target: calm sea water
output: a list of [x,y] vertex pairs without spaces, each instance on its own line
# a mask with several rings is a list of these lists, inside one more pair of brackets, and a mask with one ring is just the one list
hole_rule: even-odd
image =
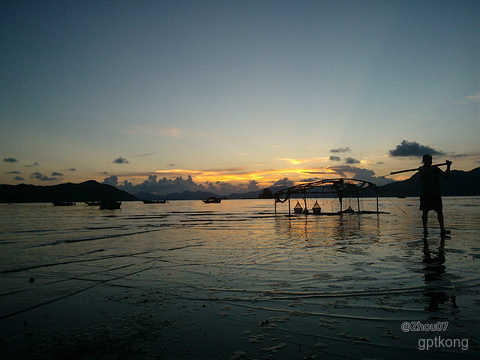
[[[58,304],[91,291],[116,287],[135,289],[137,298],[154,302],[155,293],[183,301],[215,301],[235,314],[235,309],[260,313],[291,314],[294,310],[310,316],[312,323],[304,319],[306,330],[299,331],[291,317],[281,323],[285,331],[305,337],[310,334],[312,340],[285,338],[286,343],[300,341],[315,351],[329,351],[328,341],[353,336],[354,330],[337,329],[327,334],[328,326],[318,329],[319,321],[359,321],[359,327],[374,321],[376,332],[382,327],[402,337],[407,336],[400,329],[401,321],[441,319],[449,321],[452,336],[470,337],[469,354],[474,351],[480,316],[478,295],[480,291],[480,197],[457,198],[447,196],[444,200],[446,225],[452,232],[451,237],[441,240],[435,215],[431,213],[429,239],[424,241],[417,199],[380,199],[380,210],[388,214],[345,214],[341,216],[300,215],[289,217],[286,205],[279,205],[275,217],[273,200],[225,200],[220,204],[204,204],[200,201],[174,201],[164,204],[123,203],[121,210],[105,211],[80,203],[72,207],[55,207],[50,204],[0,204],[0,328],[3,334],[13,321],[54,303]],[[363,331],[382,349],[382,342],[390,344],[395,337],[376,336],[371,328]],[[396,345],[414,349],[421,334],[417,333]],[[318,200],[324,211],[335,210],[337,199]],[[361,204],[364,209],[375,210],[375,199],[364,199]],[[253,329],[263,319],[243,317],[242,321],[251,321]],[[455,354],[465,355],[462,349],[450,349]],[[320,346],[315,347],[319,337],[324,336]],[[351,350],[337,349],[341,353],[350,354]]]

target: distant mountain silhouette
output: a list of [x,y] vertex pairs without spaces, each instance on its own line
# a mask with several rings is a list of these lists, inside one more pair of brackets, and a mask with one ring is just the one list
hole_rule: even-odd
[[[441,192],[443,196],[480,196],[480,168],[476,168],[468,172],[456,170],[452,170],[448,178],[440,178]],[[421,190],[421,183],[419,174],[415,173],[412,177],[406,180],[392,183],[379,187],[379,196],[384,196],[388,197],[393,196],[400,196],[413,197],[420,196]]]
[[262,194],[263,193],[263,189],[261,190],[254,191],[242,193],[233,193],[227,196],[228,199],[258,199],[261,193]]
[[50,186],[39,186],[22,184],[18,185],[0,185],[0,202],[5,203],[51,202],[60,202],[67,201],[76,202],[106,200],[131,201],[139,200],[135,196],[109,185],[103,184],[91,180],[78,184],[68,183]]
[[141,192],[135,193],[134,196],[140,200],[163,200],[166,198],[163,196],[159,196],[149,192],[143,191]]
[[211,197],[219,197],[219,196],[213,193],[204,191],[198,191],[194,192],[188,191],[183,191],[185,192],[177,193],[179,192],[169,194],[164,196],[163,195],[163,199],[168,200],[198,200],[205,199]]
[[[50,186],[38,186],[22,184],[18,185],[0,185],[0,203],[41,202],[59,202],[64,201],[81,202],[86,201],[109,200],[129,201],[161,199],[170,200],[198,200],[211,197],[221,197],[211,192],[201,191],[192,192],[188,191],[173,193],[163,196],[158,196],[147,192],[139,193],[135,196],[109,185],[90,180],[79,184],[68,183]],[[467,172],[458,170],[452,170],[449,178],[441,178],[441,190],[443,196],[480,196],[480,167]],[[418,172],[410,178],[378,187],[379,196],[390,197],[419,197],[421,190],[421,185]],[[226,198],[235,199],[258,198],[263,190],[236,194],[231,194]],[[363,192],[362,196],[375,196],[374,192]]]
[[[441,192],[443,196],[480,196],[480,168],[476,168],[468,172],[457,170],[452,170],[448,178],[440,178]],[[381,186],[378,186],[378,195],[381,197],[419,197],[421,193],[421,181],[418,173],[416,173],[410,178],[403,181],[398,181]],[[369,189],[362,192],[361,196],[366,197],[375,196],[375,192]],[[326,197],[336,197],[335,193]],[[274,190],[278,191],[279,189]]]

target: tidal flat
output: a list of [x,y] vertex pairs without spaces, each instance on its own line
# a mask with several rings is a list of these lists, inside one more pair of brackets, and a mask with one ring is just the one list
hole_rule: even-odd
[[[417,198],[380,199],[381,214],[305,215],[287,216],[288,208],[280,206],[275,216],[273,200],[224,200],[219,204],[204,204],[200,201],[174,201],[164,204],[123,203],[120,210],[104,211],[82,204],[60,208],[47,204],[0,204],[0,357],[15,359],[376,359],[479,358],[480,351],[480,197],[444,197],[445,226],[452,231],[449,237],[441,238],[435,214],[430,212],[428,239],[424,239]],[[334,211],[337,199],[316,199],[325,211]],[[373,206],[375,199],[361,199],[363,207]]]

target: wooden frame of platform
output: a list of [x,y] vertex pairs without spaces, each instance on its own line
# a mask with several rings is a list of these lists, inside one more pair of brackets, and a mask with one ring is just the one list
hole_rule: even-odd
[[[363,180],[348,178],[336,178],[334,179],[328,179],[296,185],[279,191],[275,193],[275,215],[277,212],[277,203],[283,203],[288,201],[289,215],[291,217],[291,207],[290,200],[293,196],[297,195],[296,199],[303,199],[305,207],[300,206],[300,200],[298,200],[294,210],[295,213],[309,214],[310,212],[307,208],[307,199],[320,195],[330,197],[338,197],[340,204],[340,211],[336,212],[322,212],[317,201],[312,209],[313,214],[320,215],[335,215],[347,213],[370,214],[379,214],[378,195],[378,188],[376,184]],[[374,192],[376,199],[376,211],[366,211],[361,209],[360,202],[360,194],[365,192],[366,190],[370,190]],[[350,208],[343,210],[343,198],[355,198],[357,202],[357,210]]]

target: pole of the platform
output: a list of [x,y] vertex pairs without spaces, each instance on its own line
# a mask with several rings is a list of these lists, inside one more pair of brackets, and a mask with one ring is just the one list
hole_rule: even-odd
[[306,189],[304,192],[304,205],[305,205],[304,209],[307,210],[307,206],[306,193]]

